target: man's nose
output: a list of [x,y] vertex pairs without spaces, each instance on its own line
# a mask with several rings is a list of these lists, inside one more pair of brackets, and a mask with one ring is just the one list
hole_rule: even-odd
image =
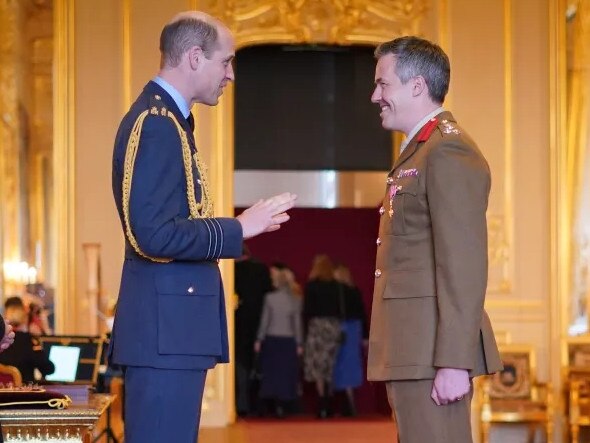
[[228,66],[228,68],[226,74],[226,78],[231,81],[234,81],[235,79],[235,75],[233,67],[234,66],[230,63]]
[[381,95],[377,88],[376,87],[372,94],[371,98],[371,102],[374,103],[379,103],[381,100]]

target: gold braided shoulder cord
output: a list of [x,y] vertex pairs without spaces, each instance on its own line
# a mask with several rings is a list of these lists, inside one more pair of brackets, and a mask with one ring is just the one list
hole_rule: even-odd
[[[181,141],[187,189],[187,197],[190,215],[189,219],[213,216],[213,202],[210,196],[208,181],[206,175],[206,169],[197,152],[194,159],[201,179],[202,193],[201,202],[196,202],[190,146],[185,132],[172,112],[167,112],[168,117],[173,121],[177,128]],[[122,205],[123,209],[125,229],[128,240],[136,252],[141,256],[154,262],[165,263],[171,262],[172,259],[152,257],[147,255],[141,250],[131,229],[129,205],[134,166],[139,144],[142,127],[145,119],[150,112],[146,110],[139,115],[132,129],[127,146],[124,165]]]

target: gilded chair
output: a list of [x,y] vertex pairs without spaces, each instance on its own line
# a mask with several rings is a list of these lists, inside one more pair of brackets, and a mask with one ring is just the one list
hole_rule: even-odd
[[571,443],[579,443],[580,427],[585,426],[590,426],[590,371],[571,371],[568,377],[569,393],[569,408],[568,419],[570,431]]
[[5,386],[11,385],[14,387],[20,387],[22,384],[22,377],[19,369],[13,366],[6,365],[0,364],[0,383]]
[[553,431],[552,419],[554,411],[551,385],[536,382],[535,372],[536,368],[534,349],[530,346],[518,345],[499,345],[500,353],[504,366],[504,370],[489,377],[485,377],[477,386],[478,396],[481,439],[482,443],[488,443],[491,426],[495,424],[522,424],[528,427],[528,440],[532,443],[537,429],[541,427],[545,429],[548,442],[552,441]]
[[564,383],[569,429],[569,441],[578,443],[580,438],[580,428],[590,426],[590,338],[586,336],[569,337],[564,343],[567,356],[568,364],[564,371],[565,378]]

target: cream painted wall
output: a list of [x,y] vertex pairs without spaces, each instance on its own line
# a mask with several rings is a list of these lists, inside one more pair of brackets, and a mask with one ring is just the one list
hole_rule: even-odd
[[97,318],[85,297],[88,272],[85,265],[82,244],[88,242],[97,242],[101,244],[103,289],[108,296],[115,297],[118,289],[118,280],[122,258],[123,239],[111,192],[111,160],[113,144],[118,122],[122,114],[122,69],[120,0],[103,0],[99,9],[93,2],[75,2],[75,74],[76,184],[75,189],[76,221],[76,284],[79,315],[75,327],[77,333],[89,334],[97,331]]
[[[556,381],[557,374],[549,374],[549,252],[550,238],[549,215],[549,143],[548,74],[549,70],[548,37],[548,0],[430,0],[422,31],[423,35],[438,40],[449,53],[452,64],[452,80],[448,106],[460,123],[477,142],[489,161],[493,176],[493,188],[490,203],[490,215],[498,216],[503,222],[509,256],[506,275],[511,287],[506,293],[491,293],[488,297],[488,309],[496,330],[510,333],[513,343],[531,343],[538,350],[539,379]],[[87,277],[81,246],[83,242],[99,242],[102,246],[102,281],[104,292],[113,297],[117,295],[122,259],[123,239],[111,194],[110,174],[112,147],[117,125],[126,108],[124,92],[128,87],[132,100],[159,68],[158,37],[162,25],[177,12],[189,8],[191,0],[103,0],[98,8],[93,2],[76,2],[76,219],[77,287],[82,301]],[[129,80],[124,75],[123,16],[127,3],[130,14]],[[71,329],[81,333],[91,333],[95,325],[87,308],[80,302],[79,321]],[[199,140],[214,171],[210,150],[212,136],[204,134]],[[207,124],[219,117],[208,110],[196,124]],[[500,278],[501,271],[493,270],[492,280]]]
[[[505,276],[510,284],[507,291],[489,291],[486,306],[495,330],[503,335],[508,333],[512,343],[531,345],[537,353],[537,379],[559,385],[560,374],[550,374],[550,319],[548,310],[550,298],[550,233],[549,124],[549,0],[449,0],[449,43],[452,66],[451,109],[458,120],[476,141],[489,161],[493,181],[488,216],[500,217],[504,228],[508,257]],[[492,428],[491,442],[522,441],[524,429]],[[490,265],[490,289],[496,286],[502,273],[501,267]]]
[[[97,319],[84,296],[88,277],[82,246],[85,242],[96,242],[101,244],[101,271],[103,292],[108,298],[117,299],[123,254],[124,242],[111,191],[111,160],[114,139],[119,122],[129,106],[124,97],[125,88],[129,87],[132,101],[139,94],[145,83],[157,73],[159,65],[159,33],[165,22],[178,12],[188,9],[188,0],[170,0],[163,2],[156,0],[104,0],[98,9],[92,2],[76,2],[75,14],[76,90],[76,267],[79,321],[75,327],[77,333],[96,333],[98,325]],[[126,80],[124,73],[124,61],[127,54],[124,50],[123,27],[126,1],[129,6],[130,34],[129,58],[130,78]]]
[[[550,238],[549,215],[549,118],[548,79],[549,53],[547,48],[548,32],[548,0],[495,0],[491,1],[451,0],[451,56],[454,73],[452,87],[453,109],[455,115],[477,142],[488,159],[492,172],[493,182],[489,213],[504,218],[510,257],[509,278],[511,289],[503,293],[489,293],[488,308],[496,329],[510,331],[513,342],[535,344],[539,355],[539,378],[546,381],[549,377],[548,352],[548,318],[546,310],[549,298],[549,252]],[[515,312],[521,321],[515,326]],[[495,284],[491,275],[490,287]]]

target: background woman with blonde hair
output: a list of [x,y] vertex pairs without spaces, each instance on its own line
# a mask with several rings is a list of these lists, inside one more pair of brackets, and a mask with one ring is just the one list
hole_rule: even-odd
[[293,401],[297,398],[298,376],[298,358],[303,352],[302,344],[303,334],[301,320],[301,299],[293,293],[290,284],[287,268],[273,270],[273,282],[276,289],[265,296],[260,323],[254,348],[255,352],[260,354],[260,366],[262,378],[259,395],[260,399],[274,402],[275,412],[278,417],[283,417],[288,403]]
[[304,292],[304,320],[307,331],[304,356],[304,376],[306,381],[315,383],[319,400],[318,418],[327,418],[330,414],[330,384],[332,380],[334,363],[339,344],[341,334],[339,306],[338,301],[340,285],[334,278],[334,267],[330,258],[325,255],[318,255],[314,259],[308,282]]

